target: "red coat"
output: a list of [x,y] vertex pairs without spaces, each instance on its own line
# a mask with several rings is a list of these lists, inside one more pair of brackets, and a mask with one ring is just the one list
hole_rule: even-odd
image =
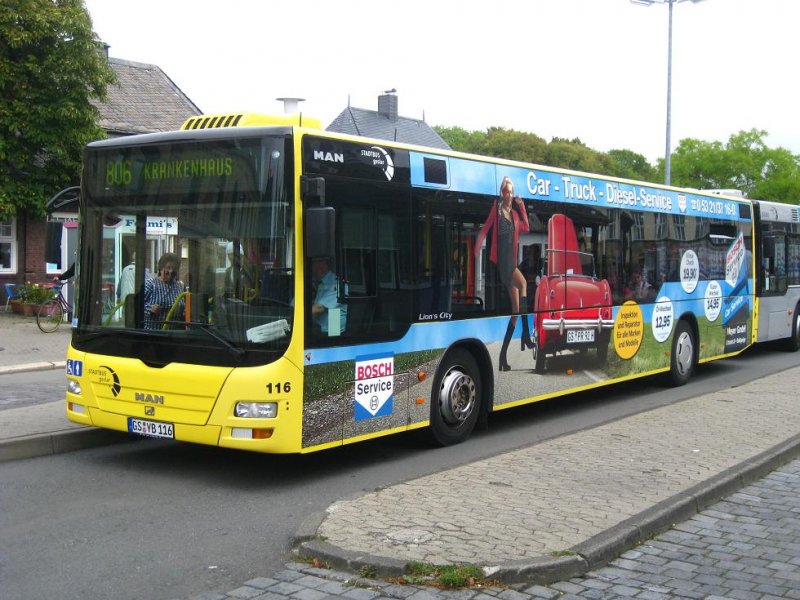
[[[499,214],[498,201],[494,200],[490,213],[475,240],[475,255],[477,256],[484,241],[490,231],[493,233],[492,237],[489,258],[491,262],[497,264],[497,230]],[[515,257],[517,254],[519,234],[524,233],[529,231],[529,223],[526,210],[517,206],[516,202],[512,202],[511,216],[513,225],[513,252]]]

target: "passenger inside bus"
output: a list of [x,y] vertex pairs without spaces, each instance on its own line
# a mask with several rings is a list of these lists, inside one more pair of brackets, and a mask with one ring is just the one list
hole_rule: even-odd
[[629,281],[629,285],[625,293],[625,299],[631,299],[640,302],[649,302],[653,300],[655,292],[653,286],[649,284],[638,269],[632,271]]
[[[170,253],[164,253],[158,261],[158,272],[156,276],[146,278],[144,289],[144,325],[146,329],[159,329],[163,324],[171,308],[183,291],[183,284],[177,278],[180,261],[177,255]],[[180,314],[173,314],[172,319],[180,318]]]
[[233,242],[228,242],[226,248],[227,261],[229,265],[226,270],[225,275],[225,295],[245,299],[249,295],[250,291],[254,288],[253,277],[250,270],[245,263],[241,244],[238,245],[238,252],[234,252],[235,247]]
[[134,293],[135,287],[135,251],[131,256],[131,260],[129,264],[125,266],[122,270],[116,291],[118,299],[124,301],[128,295]]

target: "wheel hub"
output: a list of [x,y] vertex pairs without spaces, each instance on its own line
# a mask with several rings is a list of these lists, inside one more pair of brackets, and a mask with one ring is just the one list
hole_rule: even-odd
[[679,336],[676,347],[676,366],[681,375],[685,374],[691,370],[693,359],[693,348],[691,336],[684,331]]
[[452,369],[443,379],[439,396],[440,413],[447,424],[460,424],[467,420],[474,408],[477,400],[475,383],[471,377],[457,369]]

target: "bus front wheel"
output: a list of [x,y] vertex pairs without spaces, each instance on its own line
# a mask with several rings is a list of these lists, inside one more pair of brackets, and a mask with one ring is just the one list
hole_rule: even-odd
[[696,341],[691,327],[686,321],[682,320],[677,324],[673,339],[670,361],[669,382],[673,387],[681,386],[688,382],[694,370],[696,359]]
[[438,371],[434,384],[431,403],[430,428],[429,432],[433,442],[438,445],[445,446],[462,442],[468,437],[474,428],[479,415],[481,394],[480,372],[474,357],[464,349],[456,349],[446,355]]

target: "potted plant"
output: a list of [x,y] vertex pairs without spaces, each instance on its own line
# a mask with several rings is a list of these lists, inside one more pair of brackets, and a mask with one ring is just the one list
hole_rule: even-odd
[[43,286],[37,283],[32,284],[28,282],[18,288],[18,292],[23,314],[26,316],[35,316],[38,311],[38,307],[43,303],[55,296],[54,291],[49,287]]

